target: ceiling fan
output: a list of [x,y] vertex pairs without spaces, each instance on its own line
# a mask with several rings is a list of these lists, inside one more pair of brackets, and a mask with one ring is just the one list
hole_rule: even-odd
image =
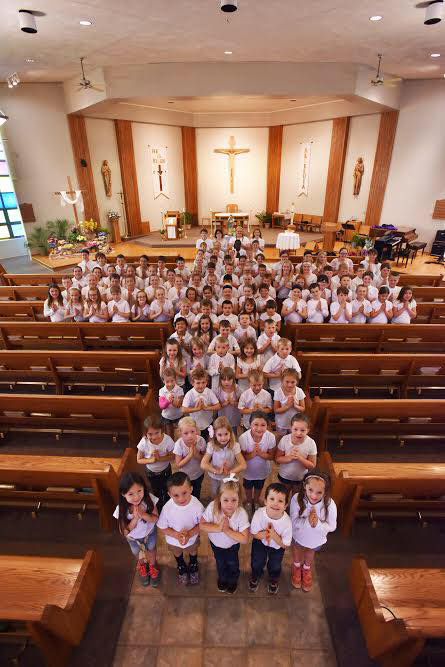
[[100,92],[104,92],[104,88],[93,83],[85,77],[85,73],[83,63],[85,57],[80,57],[80,63],[82,75],[81,79],[79,82],[79,90],[94,90]]
[[376,74],[374,78],[369,81],[374,86],[378,86],[383,85],[387,87],[393,87],[402,80],[399,76],[391,79],[385,79],[383,73],[381,73],[381,68],[382,54],[378,54],[378,64]]

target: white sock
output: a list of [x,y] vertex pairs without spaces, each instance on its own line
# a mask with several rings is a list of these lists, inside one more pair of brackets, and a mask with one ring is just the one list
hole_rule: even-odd
[[303,564],[303,569],[310,570],[311,566],[306,564],[307,563]]
[[294,566],[297,567],[301,567],[301,563],[294,562]]

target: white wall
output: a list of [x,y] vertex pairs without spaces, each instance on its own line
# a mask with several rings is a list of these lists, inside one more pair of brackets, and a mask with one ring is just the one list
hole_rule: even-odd
[[[3,129],[3,135],[7,148],[10,164],[19,203],[32,203],[38,225],[44,225],[48,220],[63,217],[73,220],[72,207],[61,208],[60,198],[53,195],[54,191],[67,188],[67,175],[71,177],[73,186],[77,187],[77,183],[64,101],[62,84],[30,84],[22,83],[11,91],[5,86],[0,89],[0,108],[10,117]],[[34,225],[25,223],[25,228],[28,233]]]
[[[86,129],[90,154],[91,163],[101,226],[109,228],[107,214],[111,210],[119,212],[121,216],[121,231],[124,232],[122,206],[118,192],[122,191],[121,173],[114,124],[113,120],[86,118]],[[110,199],[106,197],[104,185],[101,171],[103,160],[107,160],[111,169],[112,179],[112,195]]]
[[436,200],[445,198],[445,84],[443,80],[413,80],[404,82],[399,118],[381,219],[381,223],[400,225],[415,225],[419,240],[431,242],[437,230],[445,228],[445,220],[433,220],[431,216]]
[[[281,168],[279,207],[280,211],[290,209],[294,201],[296,212],[317,215],[323,215],[332,131],[333,124],[331,120],[286,126],[283,130],[283,138]],[[302,149],[302,143],[312,141],[308,196],[304,195],[297,197],[297,189],[299,178],[299,172]]]
[[[339,221],[345,221],[349,219],[365,220],[365,217],[378,137],[380,120],[380,114],[369,115],[353,117],[350,122],[349,137],[347,146],[339,213]],[[363,157],[365,170],[363,175],[360,193],[357,197],[353,195],[353,172],[356,161],[359,156]]]
[[[254,220],[255,213],[264,209],[266,204],[267,172],[268,128],[197,128],[196,133],[198,176],[198,204],[199,218],[208,217],[210,210],[218,211],[224,211],[227,204],[236,203],[240,211],[251,212]],[[224,154],[214,153],[215,148],[229,148],[229,136],[234,136],[236,142],[235,147],[248,148],[249,152],[235,157],[234,193],[230,194],[229,165],[229,158]]]
[[[161,226],[161,213],[167,210],[182,210],[185,205],[181,131],[180,127],[167,126],[139,123],[132,123],[134,150],[140,202],[141,216],[143,221],[149,221],[151,231],[159,230]],[[163,147],[167,145],[169,190],[169,199],[162,194],[155,200],[153,194],[151,155],[151,147]]]

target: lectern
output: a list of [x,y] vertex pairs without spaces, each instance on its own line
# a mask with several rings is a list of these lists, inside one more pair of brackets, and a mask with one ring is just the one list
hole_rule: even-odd
[[337,223],[327,222],[323,222],[322,226],[322,230],[324,233],[323,246],[323,250],[329,252],[333,251],[336,239]]

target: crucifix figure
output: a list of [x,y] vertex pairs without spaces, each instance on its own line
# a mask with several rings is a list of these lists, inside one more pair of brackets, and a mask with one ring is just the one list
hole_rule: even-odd
[[158,164],[158,173],[157,171],[159,178],[159,187],[161,192],[163,191],[162,174],[164,173],[162,169],[161,164]]
[[230,193],[233,194],[234,192],[234,168],[235,156],[239,154],[250,152],[250,149],[244,148],[235,148],[236,141],[234,136],[230,136],[229,141],[229,148],[223,149],[214,149],[214,152],[219,153],[226,154],[229,158],[229,164],[230,186]]
[[[69,196],[74,195],[76,195],[76,191],[74,190],[73,189],[72,183],[70,178],[68,175],[67,180],[68,186],[68,190],[63,192],[65,193],[64,194]],[[73,206],[73,211],[75,219],[76,226],[78,226],[79,222],[78,211],[77,213],[76,202],[78,200],[74,200],[74,202],[70,204]],[[62,191],[58,191],[53,193],[56,195],[62,196]],[[81,193],[85,190],[80,189],[80,193]],[[83,205],[81,201],[82,206],[81,211],[83,207]],[[71,202],[66,202],[69,203]]]

